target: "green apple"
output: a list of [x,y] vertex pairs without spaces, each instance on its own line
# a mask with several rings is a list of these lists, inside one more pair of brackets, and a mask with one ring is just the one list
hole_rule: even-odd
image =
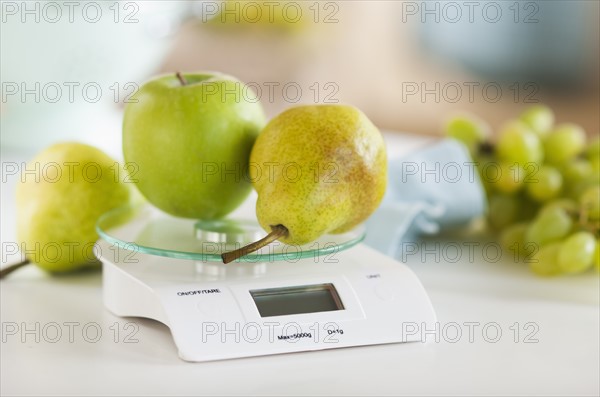
[[224,74],[198,72],[200,73],[172,74],[159,76],[143,84],[126,107],[123,124],[123,149],[126,162],[138,171],[131,177],[143,195],[155,206],[174,216],[201,219],[213,219],[223,217],[240,205],[251,191],[251,184],[248,176],[249,156],[255,140],[265,123],[265,116],[256,96],[247,85],[232,77]]
[[98,219],[102,214],[112,209],[128,204],[133,197],[131,186],[123,182],[126,173],[113,159],[97,148],[84,144],[72,142],[54,144],[43,151],[28,163],[22,174],[16,189],[17,233],[20,249],[27,259],[19,264],[4,268],[0,274],[0,278],[19,267],[31,262],[50,272],[65,272],[75,270],[97,262],[94,255],[94,244],[98,238],[95,226]]

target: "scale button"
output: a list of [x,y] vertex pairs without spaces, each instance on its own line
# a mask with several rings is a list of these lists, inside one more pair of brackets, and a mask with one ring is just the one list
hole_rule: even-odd
[[201,313],[208,317],[219,317],[222,313],[220,305],[216,301],[212,299],[202,300],[198,302],[197,306]]
[[376,295],[381,299],[385,301],[390,301],[394,299],[396,294],[394,290],[390,287],[384,283],[379,283],[374,289]]

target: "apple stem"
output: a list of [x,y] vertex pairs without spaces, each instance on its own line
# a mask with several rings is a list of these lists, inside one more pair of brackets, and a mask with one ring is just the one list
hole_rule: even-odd
[[21,262],[14,264],[8,266],[0,270],[0,279],[4,278],[7,275],[20,268],[29,264],[31,260],[27,259],[26,259]]
[[257,241],[240,248],[233,251],[227,252],[222,254],[221,257],[225,264],[232,262],[239,258],[254,252],[276,240],[279,238],[287,236],[289,232],[287,228],[281,224],[272,226],[271,227],[271,231],[268,235],[261,239]]
[[479,145],[479,153],[485,155],[492,155],[494,152],[495,148],[493,144],[489,142],[484,142]]
[[176,72],[176,76],[182,85],[184,86],[188,84],[187,80],[184,77],[180,72]]

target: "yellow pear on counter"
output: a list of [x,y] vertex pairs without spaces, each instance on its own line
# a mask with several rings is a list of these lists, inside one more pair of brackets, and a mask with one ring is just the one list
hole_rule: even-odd
[[98,237],[95,227],[98,218],[104,213],[114,208],[128,204],[133,195],[129,185],[123,182],[125,171],[113,159],[97,148],[81,143],[67,142],[53,145],[43,151],[28,163],[22,174],[16,190],[17,202],[17,235],[20,249],[27,259],[19,264],[2,269],[1,277],[30,262],[49,272],[68,272],[88,265],[95,262],[93,246]]

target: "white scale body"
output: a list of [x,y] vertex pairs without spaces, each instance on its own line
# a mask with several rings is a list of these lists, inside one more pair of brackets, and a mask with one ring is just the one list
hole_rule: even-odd
[[362,244],[334,254],[302,259],[292,262],[231,263],[203,262],[144,254],[120,249],[102,240],[99,244],[103,269],[105,306],[115,315],[141,317],[158,320],[169,327],[182,359],[194,362],[368,345],[415,341],[420,340],[420,335],[405,331],[418,327],[433,328],[436,318],[430,301],[420,281],[408,267]]

